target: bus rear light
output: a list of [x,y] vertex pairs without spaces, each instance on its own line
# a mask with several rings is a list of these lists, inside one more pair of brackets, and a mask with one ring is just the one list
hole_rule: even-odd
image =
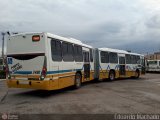
[[47,68],[44,66],[42,69],[41,76],[41,80],[45,80],[44,79],[47,73]]
[[35,35],[33,36],[32,37],[32,41],[36,42],[40,41],[40,36],[39,35]]
[[43,67],[42,71],[42,75],[46,75],[47,69],[46,67]]
[[47,72],[47,59],[45,55],[44,60],[43,66],[40,79],[43,80],[44,80],[45,76],[46,78]]

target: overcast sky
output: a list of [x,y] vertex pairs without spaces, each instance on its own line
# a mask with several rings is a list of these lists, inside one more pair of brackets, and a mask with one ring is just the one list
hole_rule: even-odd
[[104,47],[117,48],[121,49],[130,50],[134,52],[143,53],[158,51],[160,50],[160,0],[0,0],[0,31],[23,32],[49,32],[63,36],[72,37],[80,40],[95,47]]

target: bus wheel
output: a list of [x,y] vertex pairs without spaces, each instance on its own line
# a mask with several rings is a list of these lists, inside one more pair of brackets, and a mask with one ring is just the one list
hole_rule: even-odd
[[80,73],[76,73],[75,78],[75,83],[74,87],[77,89],[81,87],[81,80],[82,78]]
[[139,78],[140,74],[139,70],[136,70],[135,77],[136,79]]
[[109,74],[109,79],[110,81],[115,80],[115,75],[114,71],[110,71]]

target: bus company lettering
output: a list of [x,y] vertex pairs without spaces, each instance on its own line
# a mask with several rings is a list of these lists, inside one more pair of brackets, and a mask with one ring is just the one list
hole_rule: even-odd
[[12,72],[16,72],[18,70],[22,68],[22,64],[21,66],[20,63],[18,63],[16,64],[11,67],[12,71]]

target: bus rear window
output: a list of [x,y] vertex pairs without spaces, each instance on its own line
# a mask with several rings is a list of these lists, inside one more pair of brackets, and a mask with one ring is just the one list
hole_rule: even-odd
[[18,60],[29,60],[35,58],[39,56],[44,56],[46,54],[42,53],[36,53],[34,54],[21,54],[11,55],[7,55],[7,57],[11,57]]

